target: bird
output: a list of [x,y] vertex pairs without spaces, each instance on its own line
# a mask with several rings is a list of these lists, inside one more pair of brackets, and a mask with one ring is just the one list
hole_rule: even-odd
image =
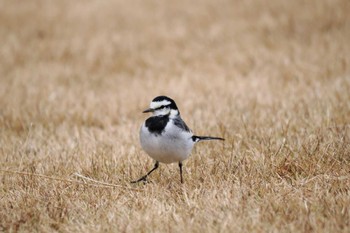
[[183,183],[183,161],[189,157],[195,144],[201,141],[210,140],[223,140],[225,138],[208,136],[198,136],[194,134],[182,119],[180,115],[180,112],[174,100],[166,96],[156,96],[151,102],[149,108],[143,111],[143,113],[152,113],[151,117],[147,118],[140,128],[140,142],[143,149],[149,156],[155,160],[154,166],[148,173],[137,180],[130,182],[134,183],[142,182],[147,183],[147,177],[159,167],[159,163],[163,163],[167,164],[174,163],[178,163],[180,172],[180,182]]

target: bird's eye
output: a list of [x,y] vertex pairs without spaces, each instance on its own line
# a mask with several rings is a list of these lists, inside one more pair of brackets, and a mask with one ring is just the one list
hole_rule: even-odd
[[170,106],[168,105],[163,105],[154,109],[156,110],[160,110],[161,109],[168,108]]

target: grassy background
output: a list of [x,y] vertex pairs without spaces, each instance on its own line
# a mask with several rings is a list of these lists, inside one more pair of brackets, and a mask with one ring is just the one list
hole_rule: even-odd
[[[239,1],[158,1],[154,0],[114,1],[83,0],[69,1],[27,0],[0,0],[0,231],[119,232],[204,232],[350,232],[350,13],[350,2],[345,0],[278,1],[249,0]],[[141,113],[156,95],[169,95],[177,102],[183,118],[196,134],[222,136],[227,140],[223,143],[211,142],[198,144],[184,166],[185,184],[180,185],[177,165],[164,165],[150,177],[152,183],[145,185],[131,185],[128,181],[138,178],[153,166],[153,161],[141,150],[138,140],[138,130],[146,116]],[[117,185],[118,187],[92,186],[90,182],[77,177],[75,173],[103,182]],[[56,177],[63,180],[54,180],[47,177]],[[40,174],[46,177],[28,174]]]

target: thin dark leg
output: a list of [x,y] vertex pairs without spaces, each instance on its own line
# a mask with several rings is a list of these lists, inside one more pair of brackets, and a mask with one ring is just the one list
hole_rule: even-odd
[[146,182],[147,181],[147,177],[155,170],[159,167],[159,163],[157,160],[156,162],[152,170],[151,170],[145,175],[139,179],[135,181],[131,181],[131,183],[137,183],[141,181],[142,181]]
[[183,179],[182,170],[182,166],[183,166],[182,162],[179,162],[180,174],[181,183],[183,183]]

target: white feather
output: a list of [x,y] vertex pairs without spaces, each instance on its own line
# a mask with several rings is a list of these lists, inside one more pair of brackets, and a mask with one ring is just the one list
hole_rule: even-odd
[[142,147],[148,155],[157,161],[164,163],[170,163],[183,161],[189,157],[192,149],[195,143],[192,139],[193,133],[184,131],[175,125],[171,117],[164,130],[164,132],[160,135],[150,133],[144,123],[140,130],[140,140]]

